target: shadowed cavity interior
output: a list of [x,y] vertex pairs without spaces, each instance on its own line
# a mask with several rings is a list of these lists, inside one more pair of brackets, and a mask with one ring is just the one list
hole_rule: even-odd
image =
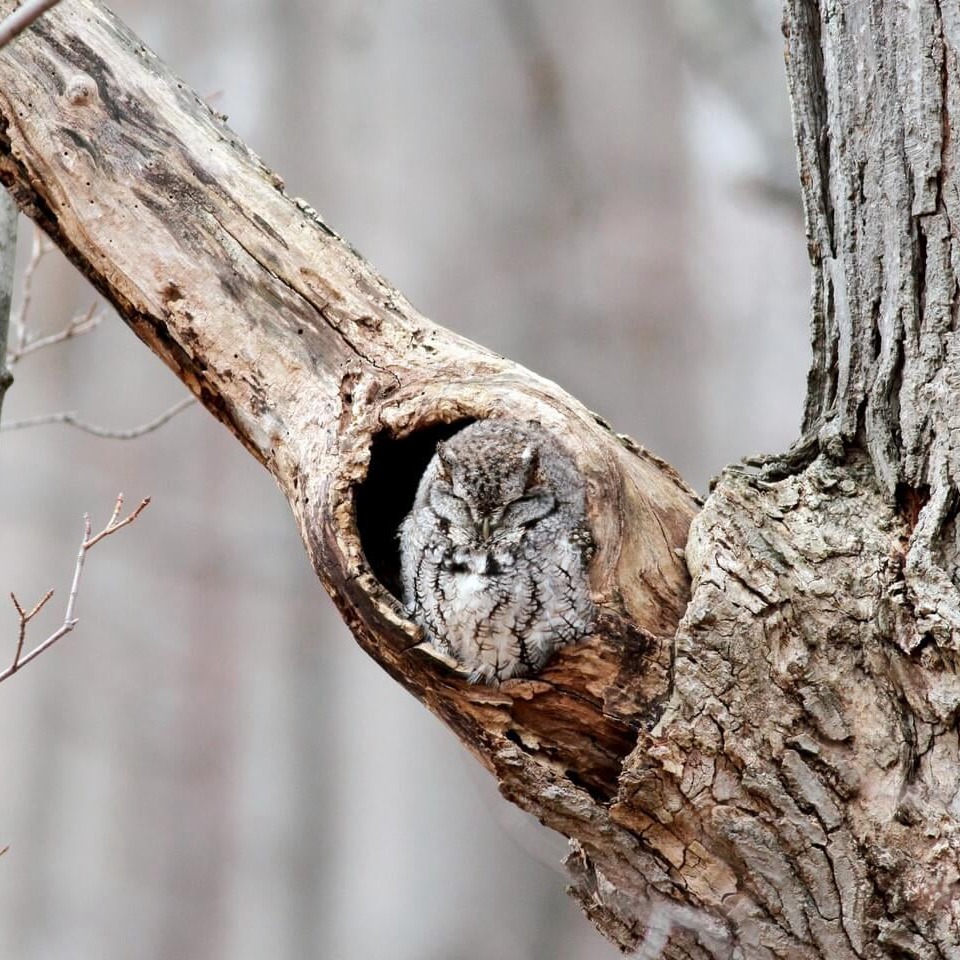
[[372,442],[370,464],[367,476],[356,492],[356,520],[361,543],[367,562],[381,583],[396,597],[401,597],[398,529],[401,523],[412,507],[419,482],[440,441],[447,439],[473,421],[464,419],[450,423],[438,423],[399,439],[385,431],[375,435]]

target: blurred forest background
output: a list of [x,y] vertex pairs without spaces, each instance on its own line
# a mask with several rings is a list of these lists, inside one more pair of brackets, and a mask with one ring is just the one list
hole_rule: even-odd
[[[490,779],[443,728],[356,648],[309,568],[287,507],[270,478],[207,413],[195,405],[158,431],[128,443],[96,439],[62,426],[7,432],[0,438],[1,588],[31,603],[52,585],[58,594],[31,634],[37,641],[60,622],[85,510],[103,524],[121,488],[131,506],[148,493],[154,503],[134,526],[97,547],[88,560],[76,632],[0,688],[0,848],[0,957],[16,960],[368,960],[612,960],[616,955],[564,894],[563,841],[502,801]],[[115,0],[114,8],[184,79],[229,117],[232,127],[427,315],[553,378],[617,426],[672,462],[701,492],[724,465],[750,453],[785,449],[798,432],[807,360],[808,272],[783,71],[778,5],[764,0],[484,0],[166,0]],[[85,338],[23,360],[3,410],[6,421],[63,409],[116,429],[147,421],[184,395],[180,384],[113,316]],[[57,253],[42,266],[33,315],[38,330],[52,332],[95,295]],[[0,603],[0,636],[12,654],[17,618]],[[27,258],[31,229],[22,222],[21,253]]]

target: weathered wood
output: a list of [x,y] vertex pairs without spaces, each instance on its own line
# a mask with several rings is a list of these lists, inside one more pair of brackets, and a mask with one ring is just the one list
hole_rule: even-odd
[[[313,564],[364,649],[450,726],[499,781],[504,795],[572,839],[573,891],[602,931],[626,949],[660,935],[669,957],[960,957],[960,685],[957,678],[956,424],[960,408],[953,328],[958,289],[952,225],[957,183],[949,118],[957,104],[957,4],[927,0],[787,0],[785,34],[814,277],[813,354],[802,441],[761,470],[726,470],[703,509],[670,467],[618,435],[551,383],[425,320],[304,204],[296,202],[214,113],[94,0],[69,0],[0,55],[0,180],[116,306],[133,329],[270,470],[288,497]],[[561,434],[587,478],[592,529],[599,547],[590,580],[604,614],[596,636],[559,656],[541,676],[496,687],[470,686],[426,649],[396,598],[396,530],[436,440],[470,420],[489,416],[531,417]]]
[[[689,595],[689,578],[681,555],[696,498],[668,466],[620,436],[553,384],[425,320],[307,206],[285,195],[282,184],[214,113],[104,8],[87,0],[64,3],[0,54],[0,177],[20,203],[113,304],[135,332],[274,475],[291,504],[315,568],[365,650],[453,728],[516,801],[598,852],[594,821],[615,794],[622,760],[635,746],[637,730],[656,721],[669,689],[673,633]],[[495,688],[470,685],[420,646],[421,637],[395,597],[396,528],[412,501],[416,481],[438,439],[462,423],[489,415],[531,418],[560,433],[588,479],[591,521],[598,546],[591,581],[604,615],[597,637],[559,656],[539,678]],[[541,794],[545,777],[554,783],[549,804]]]

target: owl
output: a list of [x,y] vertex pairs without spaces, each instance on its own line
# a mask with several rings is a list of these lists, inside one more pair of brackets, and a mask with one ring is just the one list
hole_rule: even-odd
[[595,617],[586,573],[593,546],[586,518],[584,479],[556,437],[535,422],[493,419],[475,422],[438,446],[420,481],[413,508],[400,527],[401,577],[405,604],[434,647],[459,662],[471,681],[495,683],[538,672],[556,650],[589,634]]

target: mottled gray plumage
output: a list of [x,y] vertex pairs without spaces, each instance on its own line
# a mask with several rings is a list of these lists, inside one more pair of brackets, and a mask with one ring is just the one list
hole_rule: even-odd
[[575,464],[554,436],[533,422],[493,419],[471,424],[440,445],[422,476],[413,507],[400,529],[402,583],[406,605],[436,649],[457,659],[473,681],[498,682],[539,671],[557,648],[581,639],[590,631],[595,614],[586,574],[592,543],[586,521],[584,481]]

